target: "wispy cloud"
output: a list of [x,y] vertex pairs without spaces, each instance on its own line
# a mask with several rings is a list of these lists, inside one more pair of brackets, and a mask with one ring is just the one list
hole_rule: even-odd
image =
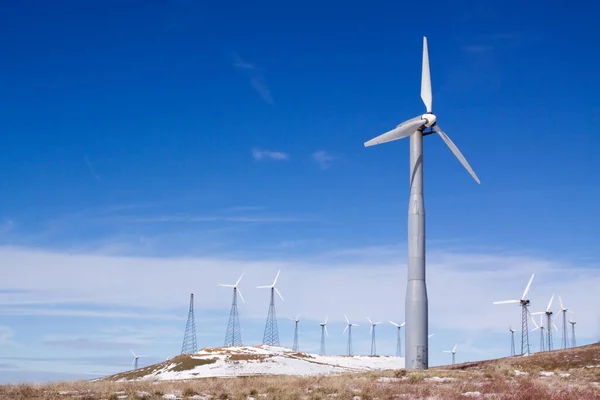
[[101,180],[101,178],[94,168],[88,156],[86,155],[84,155],[84,160],[89,170],[93,177],[97,180]]
[[312,158],[317,164],[321,169],[328,169],[331,165],[335,158],[334,156],[323,150],[318,150],[320,151],[317,151],[312,154]]
[[246,75],[249,79],[251,85],[264,101],[269,104],[274,104],[273,98],[271,92],[266,83],[263,75],[263,71],[255,66],[254,64],[245,61],[237,54],[233,54],[233,66],[240,71]]
[[289,154],[283,152],[266,150],[255,148],[252,151],[252,155],[254,159],[258,161],[265,160],[271,160],[284,161],[289,159]]

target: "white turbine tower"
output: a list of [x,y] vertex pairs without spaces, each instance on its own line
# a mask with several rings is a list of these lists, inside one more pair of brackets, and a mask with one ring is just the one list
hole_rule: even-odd
[[528,317],[529,315],[528,307],[530,303],[530,300],[526,298],[534,277],[533,273],[526,288],[520,300],[513,300],[501,301],[493,302],[493,304],[520,304],[521,308],[522,325],[521,330],[521,355],[530,354],[529,343]]
[[557,314],[557,318],[562,312],[563,322],[562,333],[561,344],[563,349],[566,349],[568,346],[568,338],[567,321],[567,317],[566,312],[567,314],[568,309],[564,307],[561,297],[560,295],[559,297],[560,309],[558,313]]
[[444,350],[443,352],[447,353],[451,353],[452,355],[452,365],[455,365],[455,357],[456,351],[458,344],[456,344],[452,350]]
[[348,332],[348,338],[347,353],[348,357],[353,355],[352,346],[352,326],[358,326],[360,325],[351,323],[346,315],[344,315],[347,322],[347,324],[343,332],[344,334],[347,330]]
[[553,351],[552,326],[557,332],[558,329],[552,320],[552,316],[553,312],[550,310],[554,297],[554,293],[551,298],[545,311],[541,312],[532,313],[531,315],[546,315],[546,324],[545,326],[547,330],[546,335],[547,333],[547,351]]
[[375,331],[376,325],[380,324],[381,322],[372,322],[368,316],[367,319],[371,325],[370,330],[370,334],[372,339],[371,344],[371,356],[376,356],[376,338]]
[[571,337],[571,347],[576,347],[576,340],[575,329],[576,321],[573,319],[569,320],[569,324],[570,323],[572,328]]
[[[401,358],[402,354],[401,337],[401,329],[405,324],[405,322],[398,324],[392,321],[389,321],[390,323],[396,327],[397,327],[397,343],[396,356]],[[429,335],[430,338],[433,335]]]
[[515,345],[514,336],[515,330],[510,326],[509,325],[509,329],[511,336],[511,356],[514,356],[515,354]]
[[134,358],[133,357],[132,365],[135,371],[136,370],[138,369],[138,359],[145,356],[136,355],[133,351],[134,350],[130,349],[131,352]]
[[325,320],[325,321],[321,323],[320,322],[321,332],[321,340],[320,355],[324,356],[325,354],[326,356],[325,340],[325,336],[329,334],[328,333],[326,326],[328,318],[327,316]]
[[406,324],[406,369],[428,369],[428,302],[426,286],[425,247],[425,211],[423,195],[423,137],[435,133],[442,139],[475,180],[479,184],[478,178],[458,148],[436,123],[437,118],[432,112],[432,95],[427,40],[424,36],[423,41],[421,96],[426,108],[426,113],[403,122],[393,129],[364,143],[365,146],[371,146],[392,141],[406,137],[410,137],[410,195],[408,209],[408,263],[407,286],[405,306]]

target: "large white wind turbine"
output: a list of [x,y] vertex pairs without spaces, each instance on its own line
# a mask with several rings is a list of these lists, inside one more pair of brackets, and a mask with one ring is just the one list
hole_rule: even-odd
[[372,338],[371,345],[371,356],[376,356],[376,338],[375,331],[376,325],[380,324],[382,322],[373,322],[368,316],[367,319],[371,325],[370,330],[370,334]]
[[238,295],[245,304],[245,301],[241,292],[239,288],[239,284],[244,274],[243,272],[235,284],[219,284],[219,286],[233,288],[233,298],[231,307],[230,311],[230,315],[226,331],[226,335],[224,345],[227,346],[242,346],[241,330],[239,322],[239,316],[237,306],[237,297]]
[[138,359],[145,356],[136,355],[133,351],[134,350],[130,349],[131,352],[134,358],[133,357],[132,365],[135,371],[136,370],[138,369]]
[[493,302],[493,304],[520,304],[522,313],[521,342],[521,355],[530,354],[529,344],[528,315],[529,317],[528,305],[530,304],[530,300],[526,298],[534,278],[534,274],[533,273],[530,279],[520,300],[513,300],[501,301]]
[[257,288],[269,288],[271,293],[270,298],[270,305],[263,338],[263,345],[279,346],[279,341],[278,328],[274,302],[275,300],[274,294],[277,293],[277,294],[283,302],[284,300],[279,290],[275,286],[281,271],[279,270],[272,284],[271,285],[259,286]]
[[552,352],[553,348],[552,327],[557,331],[559,330],[553,322],[552,319],[553,312],[550,310],[554,297],[554,293],[551,298],[545,311],[533,313],[531,315],[546,315],[547,343],[547,350]]
[[428,301],[426,287],[425,260],[425,211],[423,195],[423,137],[435,133],[442,139],[475,180],[479,184],[479,179],[457,147],[437,123],[437,118],[432,112],[432,94],[427,41],[424,36],[423,45],[421,90],[421,97],[426,108],[426,113],[403,122],[393,129],[364,143],[365,146],[371,146],[392,141],[406,137],[410,137],[410,195],[408,211],[408,263],[407,286],[405,306],[406,324],[406,369],[428,369]]
[[324,356],[325,354],[326,356],[325,340],[325,336],[328,335],[327,326],[326,328],[328,317],[326,317],[325,321],[320,323],[321,331],[321,340],[320,355]]
[[451,353],[452,355],[452,365],[455,365],[455,357],[456,351],[458,344],[456,344],[452,350],[445,350],[442,352]]
[[557,314],[557,318],[562,312],[563,316],[563,319],[562,336],[561,340],[562,348],[565,349],[568,347],[568,338],[567,321],[567,317],[566,312],[567,314],[568,309],[564,307],[561,296],[559,296],[560,309],[558,313]]
[[357,324],[351,323],[346,315],[344,315],[347,322],[347,324],[343,332],[344,334],[347,330],[348,332],[348,338],[347,353],[348,357],[353,355],[352,346],[352,326],[360,326]]
[[[397,343],[396,356],[401,357],[402,355],[401,335],[401,329],[405,324],[405,322],[398,324],[392,321],[388,321],[397,328]],[[430,337],[434,334],[432,334],[428,336]]]

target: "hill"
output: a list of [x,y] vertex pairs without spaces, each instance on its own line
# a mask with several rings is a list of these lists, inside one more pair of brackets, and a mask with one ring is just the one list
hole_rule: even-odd
[[[331,361],[322,364],[318,356],[306,355],[279,348],[237,348],[228,353],[223,349],[206,349],[194,356],[181,356],[143,371],[137,371],[141,376],[119,374],[96,381],[65,382],[49,385],[0,385],[0,399],[65,399],[98,400],[102,399],[193,400],[237,399],[241,400],[274,399],[306,399],[365,400],[369,399],[442,400],[488,399],[517,400],[551,400],[600,399],[600,343],[566,350],[535,354],[525,357],[515,357],[432,368],[426,371],[408,371],[403,369],[375,371],[387,365],[369,364],[387,359],[383,357],[339,357],[341,363],[335,364],[336,357],[325,357]],[[232,373],[235,369],[226,362],[243,366],[237,372],[249,372],[251,376],[238,375],[233,379],[212,377],[197,379],[203,374]],[[270,363],[291,373],[294,367],[300,375],[282,375],[280,370],[265,367]],[[325,367],[326,374],[312,375],[320,367]],[[355,372],[364,368],[371,372]]]
[[392,369],[399,369],[404,367],[404,359],[399,357],[379,356],[375,357],[365,356],[326,356],[297,352],[282,347],[262,346],[250,347],[225,347],[208,349],[203,349],[192,355],[181,355],[162,363],[118,374],[103,379],[116,381],[139,380],[180,380],[213,377],[229,377],[263,375],[291,375],[304,376]]

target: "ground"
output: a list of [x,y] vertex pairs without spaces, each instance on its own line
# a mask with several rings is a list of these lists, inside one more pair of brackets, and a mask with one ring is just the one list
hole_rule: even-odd
[[[123,381],[123,375],[93,382],[84,381],[60,383],[48,385],[10,385],[0,386],[0,399],[80,399],[84,400],[109,399],[245,399],[350,399],[354,400],[377,399],[426,399],[433,400],[450,399],[512,399],[527,400],[542,399],[559,400],[582,399],[600,399],[600,343],[567,350],[536,354],[526,357],[513,357],[495,360],[432,368],[423,372],[409,371],[405,369],[310,376],[273,375],[233,377],[229,378],[206,378],[174,381],[130,378],[134,381]],[[188,365],[184,368],[196,368]]]

